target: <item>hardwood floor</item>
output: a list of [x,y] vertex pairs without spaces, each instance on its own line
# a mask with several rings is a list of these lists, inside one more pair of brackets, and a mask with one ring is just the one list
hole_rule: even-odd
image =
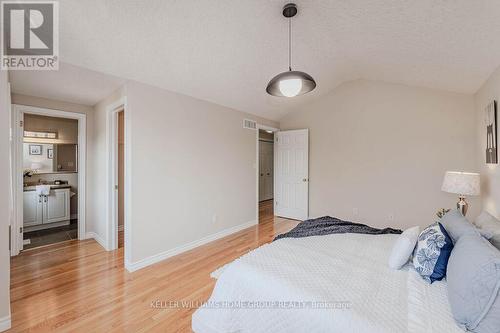
[[[271,241],[276,234],[283,233],[294,227],[299,222],[275,217],[269,214],[269,202],[260,204],[260,216],[258,225],[239,232],[133,273],[128,273],[123,266],[123,248],[108,253],[94,240],[70,241],[24,252],[11,260],[11,293],[12,329],[8,332],[43,332],[50,331],[75,332],[191,332],[191,315],[195,308],[171,306],[169,302],[188,302],[192,304],[200,304],[208,299],[216,282],[208,276],[212,271],[260,245]],[[158,300],[160,307],[152,306]]]

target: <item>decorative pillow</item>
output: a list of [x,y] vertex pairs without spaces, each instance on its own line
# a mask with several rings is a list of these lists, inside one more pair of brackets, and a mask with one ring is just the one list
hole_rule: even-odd
[[450,254],[453,248],[453,244],[451,239],[444,227],[439,223],[436,222],[425,229],[419,234],[417,245],[414,252],[413,264],[417,272],[427,281],[431,283],[435,281],[443,279],[446,275],[446,268]]
[[453,243],[457,242],[460,237],[466,234],[472,234],[479,235],[479,233],[475,227],[465,218],[459,210],[453,209],[444,215],[440,222],[451,238]]
[[487,238],[497,249],[500,249],[500,221],[484,210],[476,219],[474,223],[483,237]]
[[420,231],[420,227],[416,226],[405,230],[398,238],[394,245],[389,258],[389,266],[391,269],[398,270],[402,268],[408,261],[414,249],[417,242]]
[[447,272],[447,278],[448,298],[453,316],[458,324],[468,331],[480,333],[498,333],[500,329],[500,252],[485,239],[477,235],[465,235],[459,239],[454,248],[449,261]]

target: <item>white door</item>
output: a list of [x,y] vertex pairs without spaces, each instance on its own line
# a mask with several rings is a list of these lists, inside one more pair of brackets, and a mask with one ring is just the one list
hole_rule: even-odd
[[274,148],[275,154],[275,166],[274,170],[275,182],[275,215],[298,220],[304,220],[308,218],[308,129],[299,130],[281,131],[275,134],[275,144]]
[[273,198],[273,167],[274,169],[273,162],[274,157],[273,154],[273,143],[271,142],[259,141],[259,201],[269,200]]

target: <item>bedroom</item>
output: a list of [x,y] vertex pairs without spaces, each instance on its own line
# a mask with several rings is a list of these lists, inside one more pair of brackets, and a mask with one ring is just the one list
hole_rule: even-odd
[[[500,178],[494,156],[497,130],[491,114],[500,95],[499,3],[495,1],[394,1],[297,1],[297,14],[290,19],[283,16],[284,1],[185,1],[119,2],[97,1],[58,1],[59,70],[1,70],[1,78],[1,188],[0,328],[61,330],[186,331],[206,332],[211,323],[216,331],[280,331],[279,327],[247,326],[257,321],[245,311],[221,309],[216,323],[206,320],[204,302],[225,300],[308,301],[340,307],[339,323],[331,322],[326,311],[262,309],[253,314],[276,318],[262,321],[280,326],[279,318],[296,317],[324,332],[321,325],[372,324],[342,330],[377,331],[440,331],[443,327],[422,327],[423,308],[407,300],[423,293],[444,313],[446,329],[453,332],[465,320],[452,311],[456,304],[447,291],[448,276],[431,284],[415,278],[412,258],[402,271],[387,267],[392,248],[404,235],[329,234],[272,240],[296,227],[301,220],[330,216],[380,229],[423,230],[438,221],[437,210],[455,208],[460,195],[466,195],[468,221],[482,225],[487,211],[493,230],[482,237],[497,237],[500,199]],[[50,257],[50,251],[9,253],[9,240],[19,239],[11,185],[10,143],[11,105],[19,104],[86,114],[86,174],[84,211],[85,228],[81,239],[70,241],[71,257]],[[116,249],[113,178],[113,113],[124,109],[124,247]],[[259,217],[259,141],[257,129],[279,129],[274,134],[274,207]],[[296,192],[286,192],[286,170],[276,157],[280,151],[279,136],[306,129],[309,134],[301,137],[303,158],[287,163],[296,173]],[[299,97],[279,97],[266,89],[274,77],[289,70],[301,71],[302,88],[315,88]],[[392,300],[399,305],[399,320],[374,320],[389,315],[364,308],[358,313],[359,298],[348,292],[361,282],[367,303],[383,309]],[[280,196],[301,202],[292,215],[282,209]],[[255,283],[237,285],[238,295],[227,291],[250,270]],[[326,274],[316,277],[339,282],[346,290],[338,290],[313,279],[318,270]],[[380,296],[369,292],[385,278],[394,290],[381,289]],[[344,273],[335,275],[321,269],[326,262]],[[485,287],[492,306],[499,292]],[[486,319],[499,307],[480,307]],[[450,187],[446,184],[470,186],[467,192]],[[332,297],[326,303],[317,296],[323,291]],[[270,276],[269,285],[258,284],[262,276]],[[272,300],[251,291],[261,288]],[[478,323],[468,323],[470,331],[482,326]],[[219,269],[241,257],[230,269]],[[40,301],[48,301],[54,307],[42,307]],[[474,174],[451,174],[447,171],[461,171]],[[453,241],[454,232],[443,226]],[[308,281],[317,288],[302,288]],[[14,96],[27,95],[23,103]],[[196,303],[183,308],[182,301]],[[287,330],[304,331],[298,325]],[[256,128],[245,128],[246,120]],[[276,270],[265,270],[266,262]],[[329,252],[340,256],[320,256]]]

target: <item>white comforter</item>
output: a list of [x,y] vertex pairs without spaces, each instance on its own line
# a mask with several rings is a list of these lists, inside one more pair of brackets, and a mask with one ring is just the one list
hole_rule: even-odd
[[206,305],[195,312],[192,318],[192,328],[197,333],[250,332],[406,332],[461,332],[452,319],[446,294],[446,282],[439,282],[429,285],[409,268],[398,271],[390,270],[387,265],[388,257],[397,235],[335,234],[294,239],[287,238],[265,245],[239,258],[222,269],[212,295]]

